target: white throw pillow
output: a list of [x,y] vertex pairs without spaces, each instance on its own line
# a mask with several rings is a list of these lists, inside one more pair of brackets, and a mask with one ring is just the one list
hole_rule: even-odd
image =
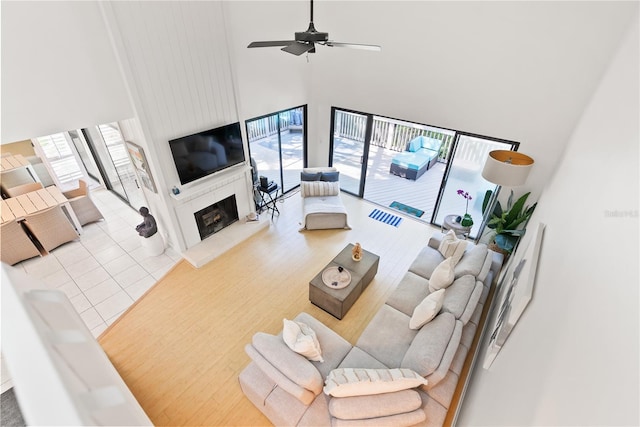
[[455,246],[459,240],[455,234],[454,230],[450,229],[443,237],[437,250],[442,254],[442,256],[446,258],[452,254],[446,254],[449,250],[450,246]]
[[432,292],[438,291],[437,290],[446,288],[452,284],[454,280],[454,274],[455,260],[453,257],[449,257],[440,263],[434,270],[429,280],[429,290]]
[[283,319],[284,326],[283,329],[283,339],[286,344],[291,350],[304,356],[309,360],[313,361],[324,362],[324,361],[321,355],[321,348],[315,332],[310,327],[304,323]]
[[427,380],[409,368],[377,369],[340,368],[331,371],[325,381],[324,393],[336,397],[341,397],[358,396],[379,394],[393,392],[412,388],[427,384]]
[[452,257],[454,258],[454,263],[457,264],[463,256],[467,246],[468,242],[465,240],[458,239],[454,231],[450,229],[445,235],[442,240],[438,248],[438,250],[445,258]]
[[440,311],[442,307],[444,299],[445,289],[440,289],[426,296],[423,301],[414,309],[409,325],[410,328],[415,330],[419,329],[424,325],[432,320]]

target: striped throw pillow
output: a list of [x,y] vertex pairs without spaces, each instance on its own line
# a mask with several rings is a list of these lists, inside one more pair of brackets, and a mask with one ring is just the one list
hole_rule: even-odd
[[331,371],[325,381],[324,393],[336,397],[343,397],[369,395],[386,393],[413,388],[418,386],[427,384],[427,380],[411,369],[404,368],[382,369],[337,368]]
[[339,194],[340,189],[339,182],[313,181],[304,181],[300,183],[301,197],[320,197],[335,196]]

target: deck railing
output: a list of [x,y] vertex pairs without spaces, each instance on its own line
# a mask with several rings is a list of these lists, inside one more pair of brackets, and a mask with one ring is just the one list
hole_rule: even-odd
[[[405,151],[407,143],[417,136],[424,136],[441,140],[442,143],[438,159],[445,162],[449,156],[454,137],[451,133],[444,132],[440,132],[434,129],[422,129],[407,125],[404,125],[394,120],[385,120],[374,116],[373,125],[373,130],[371,143],[372,145],[399,152]],[[336,111],[334,127],[334,136],[357,141],[364,142],[366,127],[367,116],[343,111]]]
[[283,112],[277,113],[258,119],[247,121],[247,136],[250,142],[252,141],[271,136],[278,132],[278,117],[279,115],[280,129],[283,130],[287,130],[294,125],[298,126],[302,125],[302,108],[295,108],[297,109],[288,110]]

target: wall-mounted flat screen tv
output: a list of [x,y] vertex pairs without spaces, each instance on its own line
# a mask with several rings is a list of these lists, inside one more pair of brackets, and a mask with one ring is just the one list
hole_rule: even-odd
[[245,161],[240,124],[240,122],[235,123],[204,131],[169,141],[171,150],[181,184],[186,184]]

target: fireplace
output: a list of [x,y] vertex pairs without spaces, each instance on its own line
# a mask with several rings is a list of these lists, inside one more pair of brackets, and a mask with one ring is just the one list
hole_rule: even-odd
[[200,210],[194,214],[201,240],[202,240],[230,225],[239,220],[235,194],[228,197]]

